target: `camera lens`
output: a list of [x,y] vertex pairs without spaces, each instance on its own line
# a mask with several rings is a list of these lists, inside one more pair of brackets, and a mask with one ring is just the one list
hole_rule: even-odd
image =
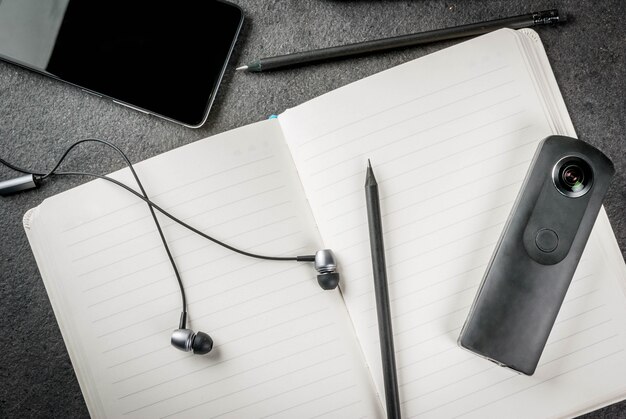
[[566,167],[562,170],[561,177],[564,183],[574,191],[577,191],[583,188],[584,182],[584,172],[581,167],[575,165],[571,165]]
[[570,156],[562,159],[556,164],[553,170],[553,182],[559,192],[568,197],[578,197],[582,196],[590,189],[593,179],[593,172],[590,165],[582,158],[575,156]]

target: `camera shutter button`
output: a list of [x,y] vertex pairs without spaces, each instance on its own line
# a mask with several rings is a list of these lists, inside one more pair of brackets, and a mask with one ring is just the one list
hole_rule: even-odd
[[551,229],[543,228],[538,231],[536,235],[535,240],[536,245],[540,250],[544,252],[549,253],[553,251],[557,248],[559,240],[557,233]]

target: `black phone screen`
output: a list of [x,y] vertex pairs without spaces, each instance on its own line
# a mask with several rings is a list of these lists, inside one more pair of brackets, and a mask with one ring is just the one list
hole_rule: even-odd
[[200,126],[205,120],[242,23],[242,12],[236,5],[216,0],[192,1],[118,0],[0,0],[0,57],[10,61],[108,97],[190,126]]

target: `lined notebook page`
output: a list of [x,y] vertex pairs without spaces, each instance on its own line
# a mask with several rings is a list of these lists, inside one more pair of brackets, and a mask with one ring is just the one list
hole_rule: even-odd
[[[339,292],[320,290],[311,264],[263,261],[240,256],[197,237],[162,216],[164,230],[182,274],[189,303],[190,328],[210,333],[216,344],[210,355],[200,356],[178,351],[169,345],[171,331],[177,327],[180,311],[180,294],[172,270],[145,204],[121,189],[103,181],[95,181],[49,199],[25,218],[27,231],[91,414],[96,417],[192,417],[213,418],[306,417],[379,416],[379,403]],[[238,247],[268,255],[306,255],[322,246],[277,120],[265,121],[183,147],[136,165],[151,198],[187,222]],[[130,185],[134,185],[126,170],[115,175]]]
[[[605,236],[592,240],[575,277],[534,377],[520,376],[460,349],[455,342],[539,140],[555,132],[575,135],[536,33],[502,30],[458,45],[341,88],[284,113],[279,118],[324,242],[336,251],[343,274],[342,292],[380,394],[383,390],[364,194],[365,169],[369,157],[379,182],[402,409],[405,417],[526,417],[567,415],[626,395],[625,309],[623,261],[609,264],[597,249],[597,240],[606,240],[615,249],[615,239]],[[598,223],[610,230],[603,212]],[[620,277],[612,272],[622,268]]]

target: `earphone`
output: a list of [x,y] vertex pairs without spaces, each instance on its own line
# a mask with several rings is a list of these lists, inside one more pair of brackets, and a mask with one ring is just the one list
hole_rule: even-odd
[[[228,249],[246,256],[260,259],[282,261],[312,262],[318,273],[317,278],[318,283],[323,290],[334,290],[339,284],[340,276],[337,270],[337,265],[333,252],[329,249],[322,249],[311,255],[288,257],[279,257],[256,254],[236,248],[212,237],[177,218],[150,200],[132,164],[124,152],[112,143],[97,139],[84,139],[71,144],[64,152],[50,171],[46,173],[42,173],[18,167],[0,158],[0,163],[13,170],[22,173],[23,176],[0,182],[0,196],[5,196],[40,187],[51,176],[85,176],[102,179],[115,184],[133,194],[147,204],[172,267],[181,292],[182,310],[178,328],[174,330],[171,336],[171,342],[172,346],[182,351],[191,352],[195,354],[207,354],[213,349],[213,340],[208,334],[200,331],[196,332],[187,328],[187,303],[184,287],[176,264],[168,245],[159,222],[156,216],[155,210],[187,229],[202,237]],[[79,145],[88,142],[100,143],[115,150],[123,159],[131,172],[139,188],[139,192],[119,181],[104,175],[85,172],[68,172],[58,171],[59,167],[71,151]]]

